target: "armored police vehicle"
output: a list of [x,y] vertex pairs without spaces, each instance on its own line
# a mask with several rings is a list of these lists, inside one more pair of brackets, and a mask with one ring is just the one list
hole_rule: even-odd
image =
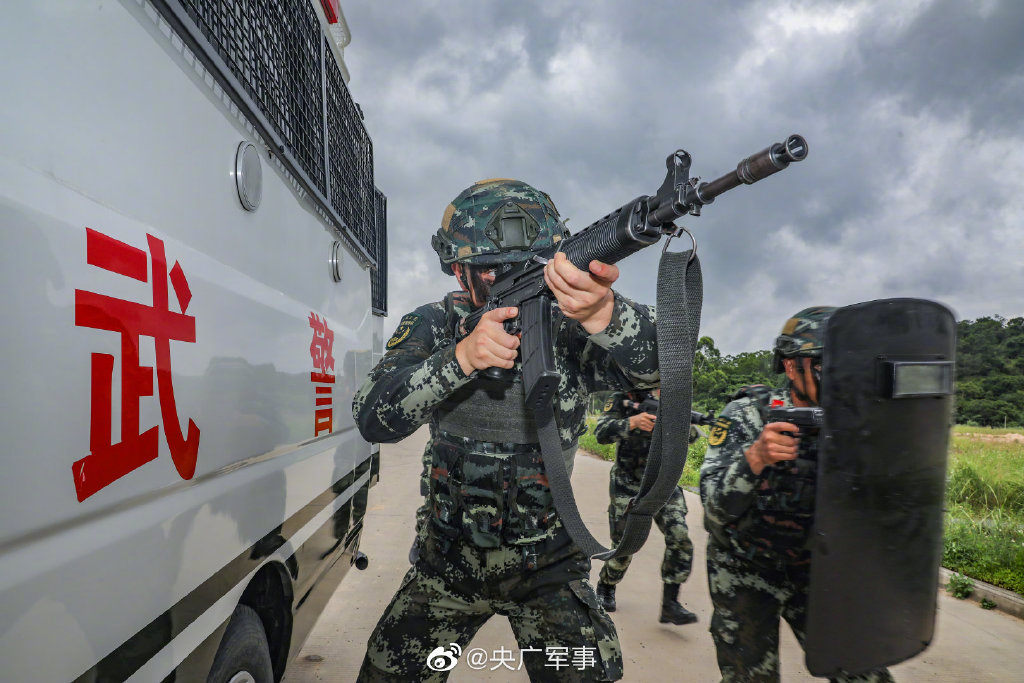
[[348,89],[343,53],[349,32],[336,0],[95,0],[91,2],[22,2],[6,7],[0,29],[3,60],[0,117],[0,210],[4,340],[2,345],[4,468],[0,486],[0,679],[7,681],[279,681],[341,577],[353,566],[366,567],[359,546],[369,488],[376,480],[377,448],[361,439],[351,420],[351,397],[379,356],[386,305],[385,196],[374,186],[372,142]]

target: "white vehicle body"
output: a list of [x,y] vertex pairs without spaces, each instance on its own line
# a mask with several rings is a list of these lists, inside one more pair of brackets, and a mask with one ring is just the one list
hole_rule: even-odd
[[[204,680],[239,604],[255,610],[265,630],[275,679],[280,679],[337,583],[352,564],[366,565],[358,547],[369,486],[376,479],[377,447],[362,440],[350,414],[353,394],[380,355],[386,299],[384,197],[373,188],[372,146],[347,90],[340,49],[330,31],[332,2],[301,0],[272,3],[67,0],[11,5],[1,22],[0,223],[3,288],[4,472],[0,485],[0,679],[11,682]],[[215,30],[199,21],[203,12],[220,12]],[[239,148],[249,149],[244,168],[235,169]],[[238,184],[247,195],[255,210],[243,208]]]

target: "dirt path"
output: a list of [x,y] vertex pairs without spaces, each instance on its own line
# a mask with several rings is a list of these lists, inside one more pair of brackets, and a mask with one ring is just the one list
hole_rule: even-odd
[[959,432],[958,436],[979,440],[987,441],[1006,442],[1015,442],[1024,444],[1024,434],[1017,433],[995,434],[967,432]]

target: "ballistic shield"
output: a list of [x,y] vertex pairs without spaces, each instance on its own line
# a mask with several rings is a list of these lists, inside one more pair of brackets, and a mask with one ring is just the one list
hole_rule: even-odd
[[826,325],[821,390],[824,424],[820,437],[816,503],[805,648],[807,668],[816,676],[833,676],[842,671],[857,674],[901,662],[925,650],[933,636],[943,529],[943,506],[948,441],[952,414],[956,324],[953,314],[940,303],[917,299],[885,299],[838,308]]

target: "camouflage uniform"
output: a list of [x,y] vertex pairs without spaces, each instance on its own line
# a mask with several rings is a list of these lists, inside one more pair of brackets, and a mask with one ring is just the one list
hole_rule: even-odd
[[[617,443],[616,458],[610,472],[610,504],[608,510],[612,544],[618,545],[624,530],[626,507],[630,499],[638,494],[651,441],[651,432],[629,429],[629,418],[624,407],[624,400],[637,400],[624,392],[616,392],[606,399],[604,411],[598,419],[595,429],[595,438],[600,443]],[[692,565],[693,549],[685,519],[687,508],[682,490],[677,486],[666,504],[654,517],[655,523],[664,536],[666,546],[661,567],[662,581],[666,584],[680,584],[688,580]],[[600,573],[600,583],[615,585],[621,581],[631,561],[631,555],[607,560]]]
[[[804,644],[810,561],[808,542],[813,523],[816,465],[813,452],[801,451],[799,459],[767,465],[759,476],[753,473],[744,454],[764,428],[767,408],[793,406],[789,387],[769,392],[751,391],[726,406],[709,434],[709,447],[700,473],[700,489],[709,536],[707,555],[708,583],[715,611],[710,626],[723,681],[779,681],[778,622],[781,615],[790,625],[800,644]],[[877,682],[894,680],[885,669],[859,676],[845,675],[831,680]]]
[[[468,409],[469,404],[504,406],[503,396],[521,397],[521,383],[503,384],[463,373],[455,355],[455,343],[469,309],[465,293],[452,293],[443,301],[422,306],[401,320],[386,353],[355,397],[353,411],[361,433],[368,441],[396,442],[426,423],[430,425],[427,521],[421,528],[419,556],[371,636],[359,680],[418,681],[446,680],[447,673],[428,670],[427,657],[435,648],[455,643],[464,648],[482,624],[495,613],[508,616],[532,680],[616,680],[622,676],[622,657],[613,623],[600,607],[588,579],[590,562],[573,544],[555,511],[533,425],[524,428],[535,437],[522,443],[480,441],[481,433],[457,434],[442,430],[449,410]],[[579,435],[585,431],[585,404],[589,392],[658,382],[653,310],[615,294],[612,319],[606,330],[592,336],[553,307],[554,362],[562,377],[555,399],[555,412],[565,456],[570,466]],[[586,668],[554,668],[546,658],[549,647],[560,647],[591,660]]]

